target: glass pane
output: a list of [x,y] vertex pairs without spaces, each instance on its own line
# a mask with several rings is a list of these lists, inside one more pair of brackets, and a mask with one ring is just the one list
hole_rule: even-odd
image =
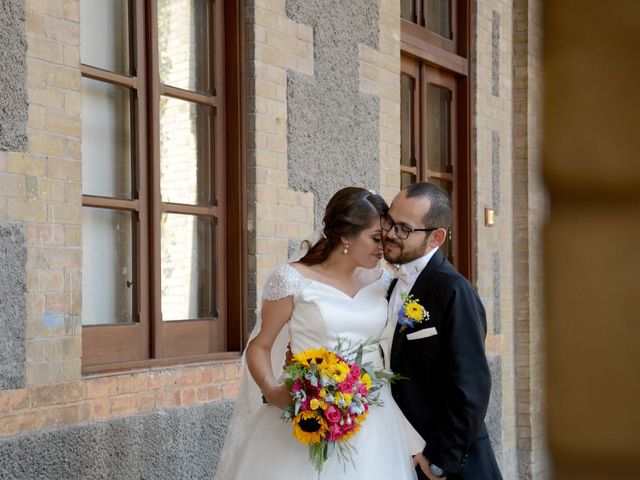
[[401,79],[401,164],[405,166],[415,166],[415,158],[413,150],[413,141],[412,143],[414,124],[413,120],[414,82],[414,78],[402,74]]
[[212,318],[216,318],[215,291],[215,274],[216,268],[215,245],[215,220],[190,215],[172,214],[163,214],[161,220],[161,270],[162,274],[161,289],[162,316],[164,321]]
[[[455,206],[453,205],[452,190],[452,182],[445,180],[430,178],[429,182],[436,185],[446,192],[450,199],[455,213]],[[450,235],[447,235],[447,239],[440,248],[443,255],[448,258],[451,256],[451,242]]]
[[130,123],[131,107],[131,92],[127,89],[82,77],[82,140],[83,174],[83,192],[87,194],[111,197],[131,198],[131,127]]
[[405,172],[401,172],[401,189],[403,189],[412,184],[416,182],[416,176],[410,173]]
[[401,18],[415,23],[415,0],[401,0]]
[[162,97],[160,109],[160,135],[161,193],[163,202],[206,205],[212,204],[212,180],[213,108],[168,97]]
[[129,19],[128,2],[121,0],[80,0],[81,32],[80,51],[82,63],[114,72],[126,74],[130,74],[129,43]]
[[428,0],[427,5],[426,19],[427,27],[429,30],[442,36],[449,39],[452,38],[451,25],[451,0]]
[[450,90],[431,84],[427,84],[427,157],[429,170],[436,172],[449,173],[451,165],[450,132],[450,114],[451,94]]
[[132,251],[132,213],[113,210],[83,207],[83,234],[82,321],[83,325],[122,323],[133,323],[133,283],[134,277]]
[[211,77],[212,35],[210,28],[211,10],[213,2],[209,0],[158,0],[158,27],[159,67],[161,81],[165,84],[189,90],[212,93]]

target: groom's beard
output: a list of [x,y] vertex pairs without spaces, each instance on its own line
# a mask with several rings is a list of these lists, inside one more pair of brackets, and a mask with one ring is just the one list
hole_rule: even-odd
[[[425,238],[424,242],[417,247],[411,250],[406,250],[404,244],[397,240],[391,239],[385,237],[383,240],[384,249],[383,254],[386,261],[393,264],[406,264],[426,254],[426,249],[428,238]],[[386,247],[389,243],[397,246],[398,248],[392,251],[388,251]]]

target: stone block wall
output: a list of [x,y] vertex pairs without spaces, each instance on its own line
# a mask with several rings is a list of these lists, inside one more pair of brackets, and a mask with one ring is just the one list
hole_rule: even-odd
[[[399,57],[399,5],[391,0],[350,2],[337,9],[302,2],[279,0],[255,0],[248,5],[246,13],[247,91],[247,152],[249,195],[249,285],[250,311],[255,311],[260,290],[268,272],[286,260],[290,244],[295,246],[319,225],[326,202],[335,191],[347,185],[357,185],[378,190],[390,201],[399,187],[400,124]],[[335,125],[344,126],[337,134],[340,148],[335,148],[330,134]],[[320,118],[313,132],[304,117],[305,113]],[[355,14],[364,23],[355,35],[352,20]],[[329,34],[340,37],[336,47],[325,41]],[[344,70],[339,79],[331,77],[332,66]],[[354,122],[363,122],[362,128],[350,127]]]

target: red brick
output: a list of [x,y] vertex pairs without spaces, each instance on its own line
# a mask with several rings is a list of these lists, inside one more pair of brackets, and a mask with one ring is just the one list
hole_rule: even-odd
[[156,398],[156,394],[153,392],[143,393],[139,398],[140,407],[139,410],[141,412],[147,412],[151,411],[155,409]]
[[11,410],[15,411],[27,409],[31,406],[31,397],[29,389],[21,389],[19,390],[14,390],[10,391],[11,403]]
[[179,386],[190,385],[194,385],[200,383],[200,368],[184,368],[178,375],[175,384]]
[[32,412],[27,412],[25,413],[21,413],[0,417],[0,437],[15,435],[31,431],[37,428],[37,416]]
[[75,382],[67,385],[66,403],[71,403],[83,400],[85,399],[85,382],[79,381],[81,382]]
[[180,391],[174,391],[162,391],[157,393],[156,400],[156,404],[157,408],[166,408],[180,406],[181,402]]
[[40,429],[55,426],[58,424],[58,413],[56,407],[46,407],[44,408],[40,408],[33,411],[36,416],[35,424],[36,428]]
[[139,405],[138,396],[133,394],[131,395],[126,395],[110,398],[110,411],[112,416],[124,416],[131,415],[137,413]]
[[186,389],[188,390],[183,390],[181,393],[181,404],[184,405],[192,405],[196,403],[197,403],[196,398],[196,391],[193,389]]
[[103,398],[116,395],[117,391],[117,381],[116,377],[101,377],[99,378],[94,378],[86,381],[86,396],[88,399],[97,398]]
[[227,400],[228,399],[235,399],[237,395],[239,388],[239,384],[238,382],[234,382],[224,385],[222,388],[222,395],[223,399]]
[[118,377],[118,393],[120,394],[141,392],[147,390],[148,386],[148,379],[147,374],[135,374],[131,375],[126,375]]
[[89,402],[82,402],[74,404],[62,406],[57,409],[57,425],[67,425],[85,422],[90,417],[91,409]]
[[56,405],[65,403],[67,391],[66,385],[62,384],[54,385],[39,386],[34,388],[32,394],[32,402],[34,407],[37,407],[51,405]]
[[100,420],[108,418],[110,414],[110,403],[109,399],[100,398],[88,402],[90,406],[91,412],[91,417],[95,420]]
[[0,391],[0,415],[7,413],[10,411],[10,391]]
[[203,387],[199,388],[197,392],[198,396],[198,401],[201,402],[214,401],[219,399],[221,395],[221,390],[220,386],[215,385],[211,386]]
[[210,366],[205,366],[207,367],[202,367],[201,372],[201,383],[204,384],[209,384],[213,383],[214,379],[214,368]]
[[225,364],[224,367],[224,379],[228,381],[230,380],[232,381],[237,379],[238,375],[238,369],[236,364]]
[[219,383],[223,381],[224,379],[224,367],[221,365],[218,365],[214,366],[214,379],[213,379],[215,383]]

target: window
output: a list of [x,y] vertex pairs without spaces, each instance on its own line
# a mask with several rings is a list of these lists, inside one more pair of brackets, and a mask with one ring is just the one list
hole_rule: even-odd
[[468,28],[469,1],[443,0],[402,0],[401,5],[401,28],[402,52],[401,75],[401,184],[403,188],[416,181],[428,181],[437,184],[450,195],[454,211],[453,225],[442,250],[464,275],[472,279],[471,212],[470,115],[469,109],[468,46],[469,32]]
[[83,154],[83,370],[92,371],[180,360],[217,358],[240,349],[241,324],[226,320],[243,318],[242,238],[229,243],[227,236],[242,230],[242,173],[240,157],[239,19],[237,2],[210,0],[82,0],[81,5],[81,43]]

